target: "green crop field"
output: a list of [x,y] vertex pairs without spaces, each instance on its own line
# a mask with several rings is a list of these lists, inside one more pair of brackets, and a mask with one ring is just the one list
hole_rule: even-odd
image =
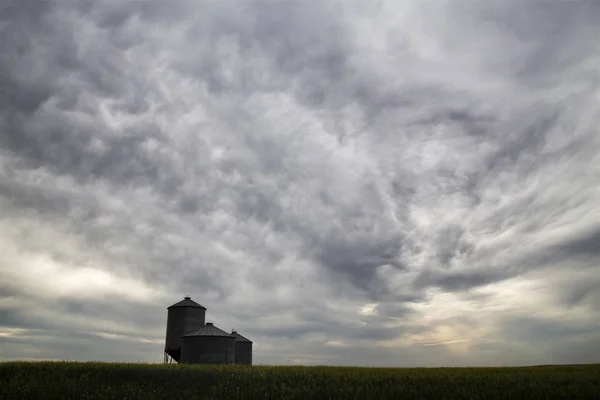
[[300,399],[304,400],[319,399],[481,399],[487,400],[498,399],[600,399],[600,365],[523,367],[519,368],[416,368],[412,369],[336,367],[209,366],[48,362],[32,363],[22,362],[0,363],[0,400],[69,399],[109,399],[113,400],[196,399]]

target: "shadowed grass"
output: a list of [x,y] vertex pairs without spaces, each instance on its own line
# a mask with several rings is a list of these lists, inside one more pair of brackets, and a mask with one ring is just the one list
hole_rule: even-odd
[[187,400],[208,399],[377,399],[600,399],[600,365],[522,367],[518,368],[372,368],[347,367],[221,366],[55,362],[9,362],[0,364],[0,398],[4,400],[39,399],[183,399]]

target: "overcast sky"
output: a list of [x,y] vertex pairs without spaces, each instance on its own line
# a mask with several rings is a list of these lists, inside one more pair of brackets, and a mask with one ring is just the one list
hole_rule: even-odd
[[208,308],[206,320],[225,330],[235,329],[253,341],[255,364],[317,364],[383,366],[513,365],[600,362],[600,3],[595,0],[376,0],[0,0],[2,47],[0,83],[0,359],[49,359],[162,362],[167,309],[186,295]]

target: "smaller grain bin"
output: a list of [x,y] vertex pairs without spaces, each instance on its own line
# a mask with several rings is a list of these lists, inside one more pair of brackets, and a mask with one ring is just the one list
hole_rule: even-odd
[[235,360],[235,348],[236,338],[224,331],[218,328],[211,323],[207,323],[204,327],[184,335],[181,338],[182,343],[181,356],[181,362],[185,364],[233,364]]
[[235,364],[239,364],[252,365],[252,341],[251,341],[234,330],[232,330],[231,335],[235,337],[236,341],[235,346]]

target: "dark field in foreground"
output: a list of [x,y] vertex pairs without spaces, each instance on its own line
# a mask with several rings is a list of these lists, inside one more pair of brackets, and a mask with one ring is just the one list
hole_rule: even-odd
[[0,363],[0,400],[39,399],[182,399],[186,400],[203,399],[361,399],[512,399],[600,399],[600,365],[523,367],[519,368],[423,368],[407,369],[340,367],[197,366],[55,362],[29,363],[23,362]]

